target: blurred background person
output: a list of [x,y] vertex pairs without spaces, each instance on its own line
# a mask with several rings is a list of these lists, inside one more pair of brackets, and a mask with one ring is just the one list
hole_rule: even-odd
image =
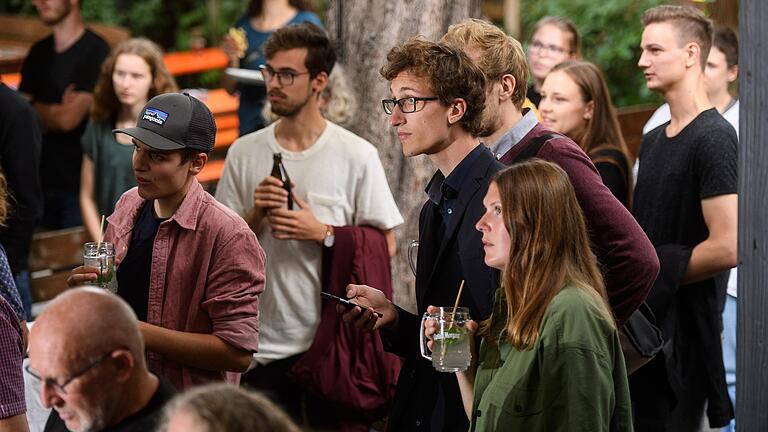
[[604,183],[621,203],[629,207],[634,184],[628,150],[623,138],[618,120],[606,83],[599,68],[593,64],[585,61],[575,60],[561,63],[554,67],[543,83],[541,90],[542,99],[539,106],[544,126],[572,138],[590,156]]
[[6,252],[11,273],[22,302],[24,319],[30,320],[32,301],[29,284],[28,258],[34,230],[42,215],[43,198],[39,177],[41,142],[41,132],[35,110],[21,95],[0,81],[0,169],[7,180],[11,208],[7,215],[6,225],[0,227],[0,243]]
[[526,96],[537,108],[541,98],[540,91],[546,77],[554,66],[566,60],[580,58],[580,44],[581,36],[575,25],[567,18],[555,16],[545,16],[534,25],[531,38],[528,47],[528,57],[533,83],[529,86]]
[[165,408],[164,418],[160,431],[165,432],[216,432],[220,431],[235,432],[299,432],[300,430],[282,410],[263,395],[225,384],[210,384],[193,389],[174,398]]
[[40,0],[33,2],[41,20],[52,30],[52,34],[40,40],[32,46],[22,67],[19,91],[28,98],[39,115],[43,132],[40,175],[44,197],[44,213],[42,223],[46,228],[57,229],[82,225],[78,196],[82,155],[80,141],[93,99],[93,90],[103,61],[109,53],[109,46],[102,38],[86,28],[81,14],[82,0]]
[[83,222],[91,239],[98,241],[101,215],[111,215],[116,204],[122,193],[137,185],[132,166],[132,159],[134,147],[131,137],[123,134],[113,134],[112,129],[134,127],[141,110],[148,100],[157,95],[178,90],[174,79],[165,67],[162,50],[154,43],[146,39],[136,38],[124,42],[117,46],[102,66],[101,74],[95,88],[91,119],[81,140],[83,153],[80,186],[80,204]]
[[[247,69],[257,71],[265,62],[262,46],[274,31],[288,25],[309,22],[322,27],[319,17],[313,12],[314,5],[312,0],[251,0],[246,13],[235,23],[235,32],[241,35],[235,37],[231,31],[224,38],[222,47],[230,59],[230,67]],[[225,75],[222,80],[223,87],[231,93],[240,92],[238,113],[239,121],[239,132],[241,136],[265,127],[265,123],[262,112],[266,99],[266,89],[264,84],[237,83],[234,79]],[[244,44],[236,39],[244,39]]]

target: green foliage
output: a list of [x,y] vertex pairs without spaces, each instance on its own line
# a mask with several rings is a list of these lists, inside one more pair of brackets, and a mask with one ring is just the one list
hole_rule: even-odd
[[642,31],[640,17],[646,9],[665,2],[661,0],[613,0],[600,2],[593,0],[523,0],[521,5],[525,40],[530,39],[530,31],[537,20],[546,15],[565,16],[572,20],[582,34],[582,55],[584,59],[594,62],[604,71],[615,106],[625,106],[646,103],[656,103],[660,100],[659,96],[647,90],[642,72],[637,66],[640,38]]

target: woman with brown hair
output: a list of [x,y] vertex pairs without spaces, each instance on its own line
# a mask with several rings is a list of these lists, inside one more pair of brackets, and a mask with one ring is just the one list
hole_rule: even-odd
[[[631,410],[626,371],[616,326],[608,305],[602,278],[590,246],[583,215],[567,175],[558,165],[533,158],[500,171],[490,185],[484,200],[485,212],[475,227],[482,232],[486,264],[501,271],[501,287],[497,290],[492,316],[481,324],[478,335],[482,337],[479,355],[467,371],[457,373],[465,408],[472,422],[471,431],[519,430],[524,431],[632,431]],[[468,329],[473,332],[478,325],[470,322]],[[427,329],[428,337],[434,329]]]
[[101,74],[94,90],[94,101],[91,112],[91,119],[81,139],[83,154],[80,188],[80,203],[83,222],[91,238],[95,240],[100,236],[100,215],[111,215],[117,201],[124,192],[137,185],[132,167],[133,143],[129,136],[123,134],[113,135],[112,129],[134,127],[141,110],[148,100],[157,95],[178,90],[173,78],[165,67],[162,50],[153,42],[142,38],[134,38],[119,44],[102,65]]
[[528,44],[528,57],[533,83],[529,86],[526,96],[537,108],[540,104],[541,96],[540,92],[545,78],[555,66],[563,61],[580,58],[580,51],[581,37],[577,28],[568,18],[557,16],[545,16],[536,22],[531,33],[531,38]]
[[615,197],[627,207],[631,205],[633,184],[630,158],[607,86],[599,68],[590,62],[576,60],[561,63],[554,67],[545,80],[542,89],[542,98],[539,108],[544,126],[571,138],[589,155],[596,167],[604,183],[611,191]]

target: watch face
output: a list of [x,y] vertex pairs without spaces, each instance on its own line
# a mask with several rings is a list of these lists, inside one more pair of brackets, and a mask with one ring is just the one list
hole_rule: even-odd
[[323,241],[323,245],[326,247],[331,247],[334,245],[335,237],[335,236],[331,234],[326,236]]

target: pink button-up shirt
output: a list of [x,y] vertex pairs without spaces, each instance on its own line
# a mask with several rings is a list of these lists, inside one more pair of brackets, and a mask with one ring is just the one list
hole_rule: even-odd
[[[212,334],[235,347],[253,352],[257,352],[259,327],[258,314],[259,295],[264,289],[264,253],[255,235],[242,218],[218,202],[195,180],[181,204],[172,217],[160,224],[153,246],[147,316],[148,323],[169,329],[192,333]],[[147,356],[149,369],[167,379],[180,390],[213,381],[239,382],[239,373],[204,370],[179,364],[148,350]],[[115,244],[117,266],[127,253],[134,225],[145,201],[138,194],[136,187],[124,194],[118,202],[113,214],[109,216],[105,240]]]

